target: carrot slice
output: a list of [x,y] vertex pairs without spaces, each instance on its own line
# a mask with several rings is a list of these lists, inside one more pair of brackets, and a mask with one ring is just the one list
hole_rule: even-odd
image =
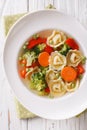
[[69,66],[67,66],[63,68],[61,72],[61,76],[65,81],[70,82],[74,81],[76,79],[77,75],[77,71],[73,68]]
[[38,61],[41,66],[45,67],[49,65],[49,53],[45,52],[41,52],[43,53],[40,53],[38,57]]

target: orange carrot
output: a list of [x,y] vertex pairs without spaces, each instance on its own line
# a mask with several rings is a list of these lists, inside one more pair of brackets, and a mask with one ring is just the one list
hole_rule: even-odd
[[67,66],[63,68],[61,72],[61,76],[65,81],[70,82],[71,82],[75,80],[77,76],[77,72],[73,67]]
[[38,57],[38,61],[41,66],[45,67],[49,65],[49,53],[45,52],[41,52],[43,53],[40,53]]

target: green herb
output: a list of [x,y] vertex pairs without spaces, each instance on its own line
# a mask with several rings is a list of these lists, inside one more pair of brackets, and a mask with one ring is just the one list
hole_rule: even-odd
[[86,59],[87,59],[84,55],[82,58],[82,64],[85,64],[86,63]]
[[33,37],[35,39],[39,38],[39,34],[34,34]]
[[49,98],[53,98],[55,97],[51,94],[49,94]]
[[26,49],[26,45],[25,46],[24,44],[23,49]]
[[47,86],[46,83],[44,74],[42,72],[39,72],[35,73],[32,75],[31,82],[35,90],[39,91],[43,91],[46,87]]
[[61,53],[61,54],[66,56],[66,55],[70,49],[70,47],[66,44],[65,43],[59,52]]
[[81,73],[79,76],[80,81],[82,79],[83,75]]
[[26,66],[24,65],[26,64],[21,64],[22,67]]
[[72,88],[75,88],[76,84],[74,81],[71,85]]
[[44,67],[40,66],[40,70],[43,75],[45,75],[47,70],[50,69],[48,67]]
[[47,45],[43,43],[41,44],[40,44],[36,46],[32,49],[36,54],[37,55],[41,52],[43,51],[46,46]]
[[30,70],[30,68],[26,68],[26,72],[29,72]]

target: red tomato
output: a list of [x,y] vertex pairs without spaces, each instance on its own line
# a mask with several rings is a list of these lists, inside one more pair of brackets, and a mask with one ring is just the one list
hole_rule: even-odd
[[38,61],[34,62],[33,62],[31,66],[34,68],[34,67],[39,66],[39,65]]
[[45,87],[45,92],[50,93],[50,90],[48,86],[46,89]]
[[22,59],[21,61],[21,65],[22,64],[26,65],[27,62],[26,59]]
[[82,74],[86,71],[85,70],[82,65],[78,65],[77,68],[78,74]]
[[27,46],[28,49],[31,49],[37,45],[42,43],[46,43],[46,40],[48,39],[44,38],[40,38],[40,37],[36,39],[32,39],[30,40],[28,45]]
[[46,46],[44,50],[45,51],[49,53],[49,54],[54,51],[53,48],[47,45]]
[[69,47],[70,45],[70,48],[79,50],[79,47],[75,40],[74,40],[70,38],[69,37],[66,41],[66,43]]
[[21,70],[20,73],[21,77],[24,78],[25,78],[26,73],[26,69],[25,68]]

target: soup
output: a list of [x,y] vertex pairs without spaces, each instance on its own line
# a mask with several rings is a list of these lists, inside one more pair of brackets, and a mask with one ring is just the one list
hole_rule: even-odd
[[86,58],[83,54],[79,45],[75,40],[68,35],[62,31],[56,30],[46,30],[35,34],[28,40],[24,44],[21,49],[18,60],[18,69],[20,76],[23,80],[24,82],[29,88],[31,90],[35,93],[41,96],[58,97],[65,95],[66,93],[70,93],[76,91],[80,84],[82,78],[85,71],[84,65],[86,60]]

